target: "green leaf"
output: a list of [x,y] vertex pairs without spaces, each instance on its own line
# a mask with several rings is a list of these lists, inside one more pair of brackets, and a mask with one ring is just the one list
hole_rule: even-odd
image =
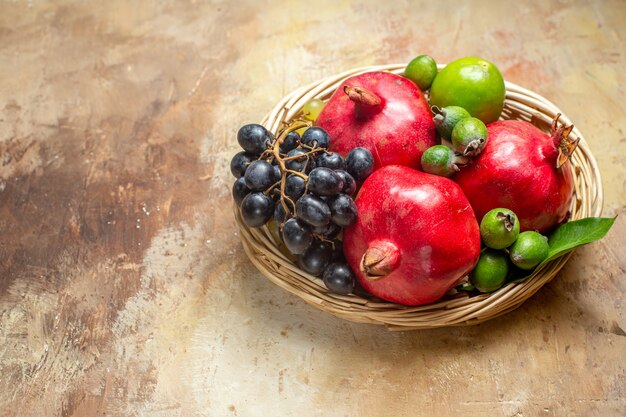
[[616,217],[610,218],[596,218],[590,217],[566,223],[558,227],[549,238],[550,251],[548,257],[544,262],[552,260],[561,256],[575,248],[592,242],[600,239],[605,236],[615,221]]
[[600,239],[605,236],[615,221],[616,217],[610,218],[606,218],[590,217],[565,223],[557,228],[549,237],[549,244],[550,248],[548,257],[536,267],[534,271],[528,271],[516,270],[508,280],[510,282],[520,282],[530,277],[533,273],[541,268],[547,263],[566,254],[575,248],[592,242]]

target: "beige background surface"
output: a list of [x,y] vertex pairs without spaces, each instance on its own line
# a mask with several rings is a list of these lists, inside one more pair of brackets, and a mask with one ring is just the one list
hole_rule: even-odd
[[[172,1],[43,2],[34,1],[0,1],[0,416],[479,416],[621,416],[626,414],[625,214],[626,94],[626,3],[622,1],[404,1],[230,2]],[[607,238],[576,251],[560,275],[517,311],[479,326],[392,334],[378,326],[351,324],[313,308],[265,280],[245,258],[231,214],[229,159],[238,150],[234,135],[240,124],[257,121],[285,94],[303,84],[355,66],[407,61],[424,52],[442,62],[476,54],[497,63],[508,80],[533,89],[558,104],[583,132],[602,169],[606,215],[621,214]]]

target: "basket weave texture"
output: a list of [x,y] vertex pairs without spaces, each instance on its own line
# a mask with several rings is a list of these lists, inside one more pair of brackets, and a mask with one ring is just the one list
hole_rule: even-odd
[[[310,275],[299,268],[278,249],[274,238],[267,228],[248,228],[244,223],[235,205],[235,216],[244,250],[257,269],[272,282],[314,306],[336,316],[353,322],[381,324],[392,330],[406,330],[477,324],[514,310],[556,276],[571,254],[566,255],[548,263],[523,282],[507,284],[494,293],[471,296],[464,293],[447,296],[433,304],[411,307],[355,295],[344,296],[330,293],[320,279]],[[313,98],[327,100],[341,83],[348,77],[369,71],[387,71],[401,75],[405,67],[404,63],[392,65],[361,67],[323,79],[301,88],[284,97],[264,119],[260,122],[275,134],[293,119],[298,117],[305,102]],[[580,142],[571,159],[571,169],[575,179],[575,194],[571,204],[571,220],[601,215],[603,201],[603,194],[600,174],[596,162],[579,130],[575,126],[570,135],[571,139],[580,138]],[[572,122],[552,103],[536,93],[506,81],[506,96],[502,119],[515,119],[528,121],[545,131],[549,131],[550,125],[555,116],[561,112],[560,122],[568,125]]]

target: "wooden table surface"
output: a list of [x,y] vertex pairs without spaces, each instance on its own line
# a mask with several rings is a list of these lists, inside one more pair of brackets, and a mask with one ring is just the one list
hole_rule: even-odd
[[[416,1],[392,2],[341,0],[310,2],[202,1],[0,1],[0,416],[518,416],[621,416],[626,414],[625,206],[626,124],[626,3],[622,1]],[[240,125],[257,121],[284,95],[302,84],[357,66],[405,62],[425,52],[443,63],[467,55],[479,55],[497,64],[508,80],[533,89],[558,104],[584,134],[601,168],[605,193],[605,216],[621,215],[605,239],[577,250],[556,279],[514,312],[478,326],[394,333],[378,326],[349,323],[318,310],[270,283],[248,261],[236,234],[231,209],[229,160],[237,150],[235,134]]]

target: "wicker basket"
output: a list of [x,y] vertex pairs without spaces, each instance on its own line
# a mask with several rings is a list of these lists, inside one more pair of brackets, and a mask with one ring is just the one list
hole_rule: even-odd
[[[343,296],[330,293],[321,280],[304,272],[279,251],[272,235],[266,227],[255,229],[249,228],[243,223],[239,211],[235,205],[235,215],[244,249],[251,261],[269,280],[314,306],[341,318],[355,322],[381,324],[392,330],[406,330],[477,324],[514,310],[554,277],[564,265],[571,253],[548,263],[525,281],[518,283],[510,283],[493,293],[470,296],[464,293],[448,296],[432,304],[414,307],[409,307],[355,295]],[[603,195],[600,175],[596,162],[580,132],[575,127],[570,136],[580,138],[579,145],[571,158],[571,167],[575,180],[575,194],[571,206],[571,220],[601,215],[603,203]],[[304,103],[312,98],[328,99],[345,78],[368,71],[388,71],[398,74],[406,67],[400,64],[357,68],[340,74],[323,79],[301,88],[283,98],[269,114],[262,120],[262,124],[275,133],[300,113]],[[526,119],[547,132],[555,115],[562,112],[553,104],[539,95],[512,83],[506,82],[506,98],[502,119]],[[567,124],[572,124],[566,115],[562,115],[560,121]]]

